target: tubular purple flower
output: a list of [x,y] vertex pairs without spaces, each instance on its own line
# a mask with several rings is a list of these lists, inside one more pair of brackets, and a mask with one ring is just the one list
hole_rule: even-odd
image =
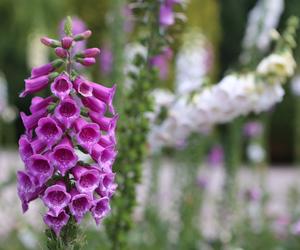
[[34,154],[28,158],[28,160],[26,164],[26,168],[29,174],[35,178],[35,183],[36,181],[37,185],[41,186],[47,181],[51,178],[54,170],[52,166],[50,164],[48,159],[44,156],[40,154]]
[[100,55],[100,49],[96,48],[88,48],[90,49],[85,49],[80,55],[82,54],[82,56],[87,57],[96,57]]
[[21,199],[23,212],[24,214],[28,209],[28,203],[33,200],[37,198],[39,194],[42,190],[41,188],[37,188],[32,179],[28,174],[22,171],[18,171],[17,174],[17,179],[18,187],[17,185],[18,195],[20,199]]
[[30,112],[33,113],[39,112],[41,110],[45,110],[50,104],[54,102],[54,98],[51,96],[50,96],[46,98],[38,97],[34,97],[32,100],[30,108]]
[[105,135],[101,135],[99,142],[98,142],[101,146],[106,147],[111,146],[116,144],[116,142],[115,135],[113,134],[107,134]]
[[86,81],[82,78],[81,77],[77,77],[73,83],[74,89],[80,94],[84,97],[88,97],[92,96],[93,89],[91,85]]
[[55,110],[54,115],[57,119],[59,121],[67,127],[65,128],[70,128],[73,123],[80,115],[80,110],[78,106],[74,100],[70,98],[65,98],[65,99],[61,101],[59,105],[57,106]]
[[89,211],[92,205],[92,201],[90,196],[86,194],[82,193],[80,193],[76,190],[74,188],[71,192],[72,196],[69,206],[70,211],[75,218],[78,224],[79,223],[80,223],[85,214]]
[[113,131],[115,131],[116,126],[117,122],[117,121],[119,117],[120,116],[116,115],[113,117],[109,117],[99,116],[99,114],[95,112],[91,111],[89,111],[89,115],[92,121],[97,123],[100,127],[100,129],[108,132]]
[[52,165],[54,166],[59,170],[63,177],[64,175],[65,177],[66,172],[70,169],[75,166],[78,160],[78,156],[76,155],[71,141],[66,137],[53,149],[53,152],[49,155]]
[[72,84],[68,76],[67,75],[63,73],[55,79],[53,83],[51,85],[51,92],[60,99],[62,100],[69,96],[70,93],[72,89]]
[[95,97],[104,102],[109,106],[109,109],[111,113],[115,114],[114,108],[112,104],[113,99],[115,94],[116,88],[116,87],[114,84],[111,88],[102,86],[102,85],[96,83],[90,82],[93,88],[93,93]]
[[166,27],[173,25],[175,22],[175,20],[173,10],[173,6],[171,5],[166,4],[162,4],[160,7],[159,20],[161,26]]
[[71,37],[66,36],[68,37],[63,37],[61,40],[61,44],[63,49],[68,49],[72,46],[73,40],[73,38]]
[[84,97],[81,99],[84,106],[88,108],[89,108],[89,110],[96,112],[99,116],[103,116],[105,114],[106,110],[106,104],[102,101],[92,96],[88,97]]
[[49,209],[54,216],[58,216],[61,211],[68,205],[71,199],[71,195],[67,192],[66,187],[66,185],[62,182],[57,182],[59,183],[53,185],[49,187],[45,190],[45,194],[43,195],[42,199],[44,203]]
[[101,179],[102,179],[100,184],[96,191],[99,195],[103,197],[105,196],[110,198],[111,197],[112,197],[115,192],[117,188],[117,184],[115,182],[115,173],[109,172],[102,174]]
[[55,54],[59,57],[65,59],[63,58],[67,58],[68,54],[67,55],[67,50],[65,50],[65,49],[61,47],[57,47],[55,50]]
[[26,133],[30,133],[30,131],[36,127],[38,123],[39,119],[46,116],[46,108],[45,110],[41,109],[40,111],[27,116],[25,113],[21,112],[20,115],[21,118],[24,126],[26,130]]
[[117,154],[116,150],[115,152],[115,147],[114,145],[106,147],[103,147],[99,144],[95,144],[92,148],[90,152],[91,156],[99,165],[102,169],[103,171],[107,172],[107,171],[111,172],[111,167],[114,161]]
[[22,135],[19,140],[18,142],[19,146],[19,150],[20,156],[24,163],[28,160],[28,158],[34,154],[34,152],[32,148],[31,144],[27,136],[26,135]]
[[49,146],[46,141],[38,139],[39,138],[35,138],[35,139],[31,141],[31,146],[33,150],[34,154],[41,154],[45,149],[49,148]]
[[91,210],[93,216],[97,225],[101,222],[101,220],[109,214],[111,209],[109,203],[109,199],[108,197],[105,197],[98,199],[94,201],[94,204]]
[[40,140],[45,141],[50,145],[52,145],[56,143],[62,136],[63,133],[60,127],[59,127],[54,119],[50,117],[43,117],[45,118],[41,118],[38,122],[38,126],[35,131],[37,135],[37,136]]
[[55,70],[55,69],[61,67],[64,62],[63,60],[59,59],[57,59],[52,62],[38,67],[34,67],[31,72],[31,78],[36,78],[42,76],[47,75]]
[[68,221],[70,216],[63,210],[58,214],[58,216],[53,215],[51,212],[47,212],[44,216],[44,220],[45,224],[49,226],[55,233],[57,237],[58,237],[62,228],[66,225]]
[[72,169],[72,173],[76,181],[75,185],[76,185],[77,190],[82,193],[89,194],[91,195],[99,185],[100,181],[100,174],[98,170],[97,169],[93,169],[87,168],[81,166],[77,166]]

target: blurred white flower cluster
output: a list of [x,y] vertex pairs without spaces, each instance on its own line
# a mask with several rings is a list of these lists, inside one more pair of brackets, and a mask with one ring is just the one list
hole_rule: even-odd
[[[243,74],[230,74],[226,76],[217,84],[208,87],[204,87],[199,91],[187,92],[182,95],[178,94],[172,95],[162,90],[154,92],[154,96],[157,104],[157,106],[151,119],[153,123],[149,137],[150,149],[153,151],[159,150],[162,146],[176,146],[181,145],[192,132],[206,133],[216,124],[226,123],[241,115],[246,115],[251,112],[258,113],[269,110],[275,104],[282,100],[284,93],[282,86],[286,78],[291,76],[294,72],[295,68],[295,62],[290,51],[286,50],[285,52],[272,54],[261,61],[257,67],[256,71]],[[157,110],[162,110],[161,107],[164,107],[164,120],[161,119],[162,114]]]

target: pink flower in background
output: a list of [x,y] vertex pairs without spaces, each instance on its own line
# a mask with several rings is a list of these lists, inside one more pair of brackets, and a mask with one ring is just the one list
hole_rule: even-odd
[[255,137],[257,137],[261,135],[263,131],[263,126],[260,122],[256,121],[252,121],[245,124],[244,129],[244,134],[245,136],[250,138]]
[[101,54],[99,55],[100,63],[100,68],[101,72],[105,75],[109,75],[110,74],[112,70],[113,58],[113,54],[111,50],[108,45],[104,45],[106,46],[102,47]]
[[[99,56],[100,52],[98,48],[85,49],[85,40],[91,35],[91,31],[85,31],[85,25],[80,20],[75,18],[73,25],[73,34],[63,35],[60,41],[44,37],[42,43],[54,49],[56,54],[60,58],[48,64],[32,69],[30,78],[25,80],[25,88],[20,97],[35,93],[46,88],[50,88],[51,96],[44,98],[36,96],[32,100],[30,110],[32,114],[28,115],[21,113],[21,118],[27,132],[19,138],[19,153],[25,165],[25,171],[19,171],[17,175],[18,185],[18,194],[22,204],[23,213],[27,211],[30,202],[40,197],[48,210],[44,217],[44,221],[58,236],[72,215],[79,224],[87,213],[91,213],[97,224],[110,212],[110,199],[116,190],[115,175],[112,171],[112,166],[116,156],[116,142],[115,133],[118,117],[113,106],[113,100],[116,86],[106,87],[87,80],[76,72],[76,65],[89,66],[95,63],[95,58]],[[91,162],[81,161],[78,150],[91,156]]]
[[215,145],[210,151],[208,155],[208,163],[212,165],[213,166],[218,166],[222,164],[223,162],[224,156],[224,152],[222,146],[218,145]]
[[166,80],[169,74],[169,65],[171,60],[173,56],[173,52],[170,47],[166,47],[162,52],[161,54],[155,56],[150,59],[150,64],[159,71],[159,78],[163,80]]

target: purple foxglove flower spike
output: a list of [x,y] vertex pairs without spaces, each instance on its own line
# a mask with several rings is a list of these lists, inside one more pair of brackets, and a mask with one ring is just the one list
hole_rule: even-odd
[[51,96],[46,98],[38,97],[34,97],[32,100],[30,108],[30,112],[33,113],[39,112],[41,110],[46,110],[49,105],[54,102],[54,98]]
[[52,93],[60,99],[62,100],[67,97],[68,97],[72,89],[72,84],[68,76],[64,74],[61,74],[61,75],[57,77],[51,85],[51,89]]
[[40,140],[45,141],[49,144],[52,145],[58,141],[62,136],[63,133],[60,127],[59,127],[54,119],[50,117],[43,117],[45,118],[41,118],[38,122],[38,125],[35,131],[37,135],[37,136]]
[[92,201],[90,196],[84,193],[80,193],[76,190],[71,190],[72,197],[69,205],[70,211],[75,218],[78,224],[79,223],[80,223],[85,214],[89,211],[92,205]]
[[91,84],[93,88],[93,93],[95,97],[102,101],[106,103],[109,107],[110,112],[114,114],[115,113],[112,103],[115,93],[116,87],[114,84],[112,88],[105,87],[99,84],[91,82]]
[[86,81],[82,78],[81,77],[77,77],[74,82],[73,85],[75,90],[84,97],[88,97],[92,96],[93,89],[91,85]]
[[68,205],[71,199],[71,195],[67,192],[65,184],[62,182],[60,182],[56,184],[51,186],[46,189],[42,199],[44,203],[49,209],[54,216],[58,216],[61,211]]
[[109,199],[108,197],[104,197],[94,201],[94,204],[91,210],[93,216],[95,220],[97,225],[99,224],[104,217],[108,215],[111,209],[109,203]]
[[78,156],[76,155],[72,144],[68,138],[65,138],[54,148],[52,153],[50,153],[50,158],[52,165],[58,169],[62,175],[63,176],[65,176],[66,172],[70,169],[75,166],[78,160]]
[[[95,57],[99,56],[100,50],[96,48],[85,49],[86,39],[91,35],[91,31],[82,30],[71,33],[68,28],[71,26],[68,20],[68,25],[65,30],[69,34],[61,37],[60,41],[45,37],[41,39],[43,44],[55,49],[55,54],[60,58],[47,64],[32,69],[30,78],[25,80],[25,90],[21,93],[20,97],[37,92],[47,87],[51,89],[52,95],[46,98],[38,97],[33,97],[30,108],[31,115],[20,113],[26,132],[19,140],[19,154],[25,165],[25,170],[17,173],[18,185],[18,194],[22,204],[22,208],[24,212],[28,209],[29,202],[35,199],[40,198],[49,210],[44,216],[44,221],[55,233],[58,237],[63,227],[68,224],[70,216],[74,216],[78,224],[88,211],[93,214],[97,224],[110,212],[109,200],[116,188],[112,166],[116,156],[116,145],[115,130],[118,117],[114,112],[113,99],[116,87],[109,88],[87,80],[76,71],[76,62],[89,66],[95,63]],[[88,161],[80,157],[79,150],[91,156]],[[109,111],[113,113],[114,117],[105,114]]]
[[89,115],[92,121],[96,122],[100,127],[103,130],[108,132],[111,131],[115,131],[116,126],[117,122],[119,116],[117,115],[111,118],[102,116],[98,116],[100,115],[95,112],[91,111],[90,110]]
[[54,231],[57,236],[59,236],[61,230],[68,222],[70,216],[63,210],[58,214],[58,216],[53,215],[51,212],[47,212],[44,217],[44,221],[46,225],[47,225]]
[[49,161],[45,156],[38,154],[34,154],[28,158],[28,160],[26,164],[26,168],[29,174],[35,178],[35,182],[36,182],[38,186],[42,186],[47,181],[51,178],[54,170],[52,166],[50,165]]
[[82,193],[88,194],[92,194],[99,185],[100,181],[100,172],[96,169],[91,169],[79,166],[76,166],[76,167],[72,169],[72,174],[73,174],[76,181],[75,185],[76,185],[77,190]]
[[72,124],[80,115],[80,110],[77,104],[73,99],[69,98],[65,98],[65,99],[61,101],[59,105],[56,107],[54,115],[60,122],[66,126],[66,128],[70,128]]

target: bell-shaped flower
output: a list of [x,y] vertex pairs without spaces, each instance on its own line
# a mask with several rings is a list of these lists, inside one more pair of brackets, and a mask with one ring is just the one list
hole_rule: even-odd
[[55,79],[53,83],[51,85],[51,92],[60,99],[62,100],[67,97],[68,97],[72,89],[72,84],[69,78],[66,74],[63,73]]
[[91,111],[90,110],[89,115],[91,119],[91,120],[99,125],[100,129],[108,132],[115,131],[116,125],[117,125],[117,121],[119,117],[120,116],[116,115],[113,117],[106,117],[102,116],[95,112]]
[[96,144],[92,147],[91,152],[91,156],[99,165],[104,171],[111,171],[111,167],[114,161],[117,154],[114,145],[109,146],[107,147],[103,147],[99,144]]
[[49,209],[52,213],[53,215],[58,216],[62,209],[66,207],[69,203],[71,199],[71,195],[67,192],[66,187],[66,186],[63,182],[59,182],[49,187],[45,190],[45,192],[42,198],[42,199],[44,203]]
[[109,214],[111,209],[110,206],[109,202],[109,198],[108,197],[104,197],[99,199],[98,199],[93,202],[94,204],[91,210],[93,216],[97,225],[101,222],[101,220]]
[[77,166],[72,169],[72,173],[76,181],[75,183],[76,187],[79,192],[88,194],[92,194],[95,189],[99,186],[100,180],[100,174],[99,170],[91,168],[86,168],[81,166]]
[[34,113],[30,115],[26,115],[25,113],[21,112],[20,115],[24,126],[26,131],[26,133],[30,133],[30,131],[36,127],[38,123],[39,120],[43,117],[45,117],[47,113],[45,109],[44,111],[43,109],[38,112]]
[[51,164],[57,168],[64,177],[66,173],[69,169],[70,169],[75,166],[78,160],[78,156],[75,153],[75,151],[72,143],[69,138],[65,137],[53,150],[53,151],[50,155]]
[[26,135],[22,135],[19,140],[18,142],[19,146],[19,150],[20,156],[24,163],[25,162],[26,162],[28,158],[34,154],[34,152],[31,145],[30,141]]
[[84,106],[88,108],[89,108],[89,110],[96,112],[99,116],[103,116],[105,114],[106,110],[106,104],[102,101],[92,96],[90,97],[84,97],[81,99]]
[[115,173],[109,172],[105,173],[102,173],[101,178],[101,182],[99,186],[96,190],[97,193],[102,197],[106,196],[110,198],[111,197],[112,197],[115,192],[117,188],[117,184],[115,182]]
[[38,97],[34,97],[31,102],[30,111],[31,113],[35,113],[38,112],[42,110],[46,110],[49,105],[54,102],[54,98],[51,96],[50,96],[46,98]]
[[104,102],[107,104],[111,113],[115,114],[115,110],[114,109],[113,104],[112,104],[116,89],[116,87],[114,84],[111,88],[102,86],[102,85],[96,83],[90,82],[93,88],[93,93],[95,97]]
[[50,164],[48,158],[47,158],[44,156],[39,154],[35,154],[30,157],[29,157],[27,162],[26,164],[26,168],[29,174],[33,177],[34,177],[37,184],[37,185],[41,186],[47,181],[51,178],[54,170],[52,166]]
[[63,60],[59,59],[58,59],[51,62],[38,67],[34,67],[31,72],[31,78],[34,78],[42,76],[47,75],[53,71],[57,68],[59,68],[64,62]]
[[49,212],[46,213],[43,218],[46,225],[47,225],[55,232],[56,236],[59,236],[61,230],[68,222],[70,216],[63,210],[56,216],[53,213]]
[[74,190],[71,190],[71,196],[72,196],[69,206],[70,211],[75,218],[78,223],[80,223],[85,214],[89,211],[92,205],[92,201],[91,196],[88,195],[84,193],[79,193],[76,189],[72,189]]
[[43,117],[45,118],[41,118],[38,122],[38,125],[35,131],[37,135],[37,136],[40,140],[45,141],[50,145],[52,145],[56,143],[62,136],[63,133],[61,128],[58,125],[54,119],[50,117]]
[[60,102],[60,103],[56,108],[54,114],[58,121],[59,120],[66,128],[70,128],[73,122],[79,117],[80,113],[80,109],[77,104],[73,99],[69,98],[65,98],[65,99]]
[[74,88],[77,92],[78,93],[84,97],[89,97],[93,95],[93,88],[91,84],[83,78],[81,77],[77,77],[73,83]]

